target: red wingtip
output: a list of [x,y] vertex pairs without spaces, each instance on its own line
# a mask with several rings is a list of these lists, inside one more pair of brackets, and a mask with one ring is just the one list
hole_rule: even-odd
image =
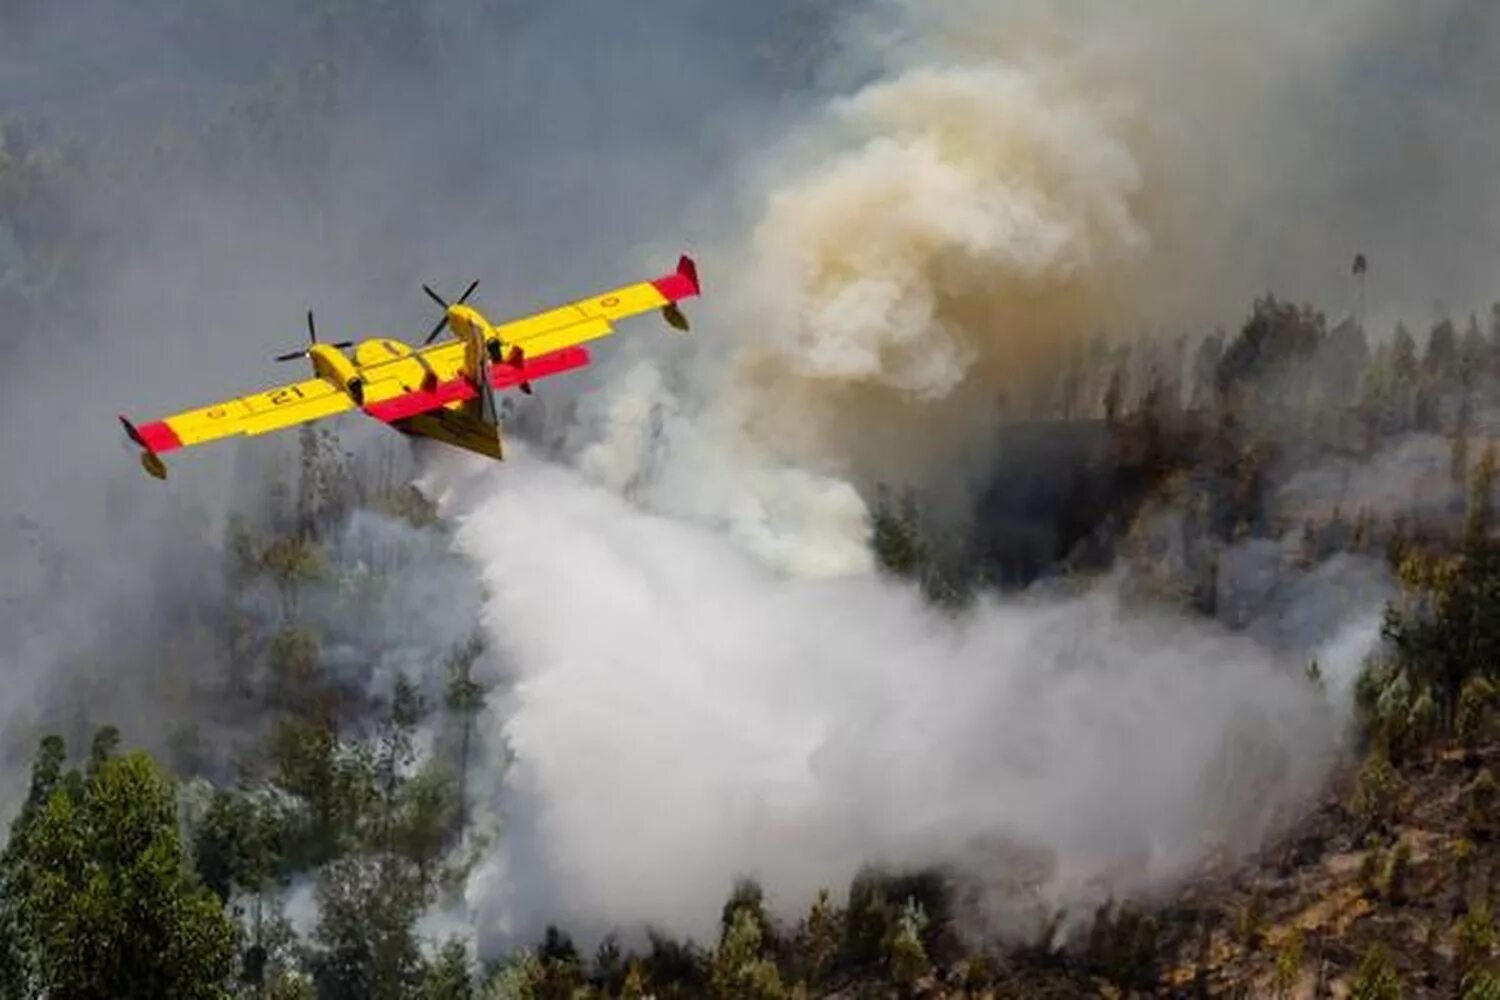
[[697,266],[691,257],[683,254],[680,258],[676,271],[671,274],[665,275],[651,282],[670,304],[682,299],[698,295],[700,291]]
[[168,452],[182,447],[182,442],[170,426],[163,421],[156,421],[134,429],[142,446],[147,450],[154,453]]

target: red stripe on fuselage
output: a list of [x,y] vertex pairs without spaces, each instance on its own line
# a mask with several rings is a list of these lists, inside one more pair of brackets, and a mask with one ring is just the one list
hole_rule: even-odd
[[181,447],[181,441],[172,429],[164,421],[158,421],[139,426],[136,430],[147,449],[152,452],[159,453],[173,450]]
[[390,423],[440,407],[451,402],[472,398],[475,394],[472,387],[465,379],[456,379],[445,383],[440,383],[429,389],[418,389],[396,398],[365,406],[364,411],[375,418]]
[[[363,407],[366,413],[387,423],[391,423],[438,408],[449,403],[473,398],[476,392],[468,379],[458,378],[437,385],[430,389],[417,389],[399,397]],[[574,346],[526,360],[523,365],[493,364],[489,366],[491,385],[497,389],[504,389],[586,366],[590,360],[588,351],[584,347]]]

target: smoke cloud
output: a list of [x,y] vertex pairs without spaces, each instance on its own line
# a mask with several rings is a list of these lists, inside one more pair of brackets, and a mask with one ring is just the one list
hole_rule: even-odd
[[[489,740],[515,756],[497,798],[504,835],[470,885],[470,904],[487,940],[529,935],[551,919],[587,934],[645,923],[703,939],[736,876],[758,876],[778,911],[794,915],[821,886],[841,891],[861,864],[952,865],[980,880],[1016,877],[999,859],[997,843],[1039,852],[1046,860],[1030,895],[997,897],[995,917],[1018,921],[1044,905],[1068,905],[1146,890],[1189,870],[1212,849],[1245,850],[1316,787],[1339,736],[1339,717],[1299,673],[1286,671],[1264,647],[1199,624],[1124,611],[1108,587],[1070,600],[986,601],[958,622],[924,605],[916,590],[872,576],[813,579],[779,576],[719,533],[641,512],[574,473],[521,455],[503,470],[448,471],[427,483],[458,526],[457,545],[478,564],[488,599],[484,614],[508,671],[508,698],[489,718]],[[1373,623],[1330,619],[1311,642],[1331,644],[1335,675],[1363,655],[1375,633]],[[1309,586],[1306,603],[1326,600]]]
[[[1485,114],[1478,93],[1452,80],[1493,77],[1470,52],[1458,72],[1405,89],[1370,79],[1372,62],[1433,73],[1428,46],[1466,24],[1493,40],[1496,18],[1470,3],[1412,13],[1392,5],[1334,4],[1310,15],[1279,4],[1230,10],[1183,3],[1136,9],[888,4],[849,30],[873,80],[830,104],[745,173],[760,189],[747,219],[709,255],[706,343],[683,364],[635,348],[621,377],[585,404],[569,445],[598,493],[559,470],[513,465],[505,476],[437,486],[489,588],[488,620],[516,675],[514,697],[493,723],[517,757],[501,793],[511,834],[470,888],[485,933],[526,934],[543,915],[594,928],[645,921],[702,934],[736,874],[760,876],[787,913],[864,862],[955,863],[977,878],[987,837],[1044,849],[1039,897],[1068,905],[1168,884],[1219,846],[1251,848],[1325,773],[1357,665],[1378,636],[1374,611],[1389,591],[1379,566],[1350,561],[1266,590],[1250,640],[1121,611],[1108,588],[1071,600],[985,605],[959,625],[922,610],[912,594],[870,578],[862,494],[872,481],[897,479],[959,493],[995,473],[981,457],[1005,398],[1051,376],[1095,334],[1191,330],[1236,313],[1258,291],[1353,303],[1344,272],[1356,247],[1391,261],[1371,305],[1377,317],[1426,306],[1420,294],[1475,301],[1479,272],[1454,264],[1454,239],[1481,255],[1486,244],[1397,223],[1379,194],[1483,205],[1494,183],[1431,142],[1403,151],[1372,137],[1373,124],[1401,111],[1473,131]],[[1299,674],[1317,655],[1338,701],[1330,710]],[[1463,181],[1439,193],[1422,179],[1439,163]],[[1257,573],[1266,556],[1248,551],[1225,572]],[[618,504],[621,492],[671,521]]]
[[[1497,139],[1487,127],[1487,97],[1499,86],[1500,20],[1489,7],[1459,0],[1413,11],[1397,4],[1334,2],[1311,12],[1281,2],[1242,8],[1174,2],[1128,12],[1105,4],[955,3],[877,4],[849,22],[845,40],[867,82],[816,112],[743,174],[757,193],[743,223],[707,260],[711,346],[693,355],[689,377],[632,376],[608,387],[633,401],[594,400],[585,410],[582,466],[661,510],[734,526],[765,556],[797,571],[859,568],[858,517],[839,516],[850,535],[835,552],[826,512],[842,481],[866,493],[874,481],[913,483],[961,508],[976,484],[1002,472],[986,461],[995,424],[1033,392],[1045,392],[1093,337],[1207,333],[1266,290],[1318,302],[1337,315],[1356,304],[1349,262],[1357,248],[1375,259],[1367,310],[1376,329],[1444,302],[1477,309],[1495,263]],[[687,484],[721,475],[714,456],[732,453],[739,503]],[[797,469],[807,500],[788,498],[787,468]],[[652,434],[616,415],[654,412]],[[1389,121],[1406,122],[1407,141],[1392,140]]]

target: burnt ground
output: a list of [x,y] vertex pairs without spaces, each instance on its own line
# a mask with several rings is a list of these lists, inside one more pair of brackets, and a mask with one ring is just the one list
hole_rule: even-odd
[[[1359,766],[1351,762],[1334,778],[1317,809],[1256,857],[1233,870],[1208,872],[1158,907],[1097,924],[1082,948],[1052,951],[1026,949],[986,958],[969,957],[947,963],[909,995],[932,997],[1232,997],[1335,998],[1348,997],[1463,998],[1466,970],[1495,970],[1495,904],[1500,901],[1500,821],[1494,806],[1475,808],[1476,777],[1500,766],[1500,740],[1469,753],[1445,746],[1422,752],[1401,767],[1390,797],[1392,819],[1373,823],[1357,814]],[[1359,991],[1354,988],[1372,953],[1384,954],[1397,993]],[[832,996],[899,996],[887,986],[865,989],[853,982]]]

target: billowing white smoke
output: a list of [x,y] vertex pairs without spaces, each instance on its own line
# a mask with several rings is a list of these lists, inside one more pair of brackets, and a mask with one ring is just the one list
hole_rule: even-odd
[[778,910],[794,915],[820,886],[839,892],[862,863],[953,864],[982,880],[1017,877],[996,845],[1044,852],[1032,897],[997,896],[994,916],[1013,919],[1037,902],[1072,904],[1162,884],[1217,848],[1250,848],[1281,813],[1315,788],[1338,736],[1336,720],[1314,688],[1250,644],[1186,622],[1125,616],[1107,592],[1031,606],[989,601],[958,623],[926,607],[914,591],[871,575],[817,580],[778,576],[720,533],[640,511],[571,471],[520,455],[502,470],[447,471],[428,485],[458,525],[458,544],[479,566],[488,595],[485,619],[508,667],[507,695],[487,716],[489,742],[515,755],[493,800],[502,810],[502,836],[470,885],[470,903],[487,942],[534,934],[550,919],[586,935],[647,924],[704,937],[736,876],[758,876]]
[[[1299,234],[1304,215],[1264,215],[1317,155],[1279,166],[1265,135],[1304,141],[1322,123],[1264,92],[1267,62],[1325,72],[1340,51],[1407,22],[1338,3],[1304,34],[1283,30],[1290,4],[1220,13],[1182,2],[1124,15],[1108,4],[1083,4],[1098,20],[1053,18],[1040,2],[985,8],[956,1],[890,51],[881,76],[758,164],[766,190],[746,235],[702,256],[708,297],[696,304],[702,348],[690,365],[636,355],[606,390],[586,401],[573,440],[577,471],[520,457],[497,472],[448,465],[430,482],[485,579],[487,621],[512,675],[488,717],[490,745],[515,757],[493,784],[505,831],[470,885],[470,900],[488,942],[533,934],[548,919],[585,933],[646,923],[703,937],[736,876],[758,876],[783,914],[795,913],[820,886],[838,890],[862,863],[953,864],[980,881],[1032,878],[1030,894],[991,893],[992,916],[1014,920],[1029,902],[1076,904],[1164,885],[1219,847],[1250,848],[1321,780],[1345,715],[1300,676],[1304,655],[1318,654],[1339,698],[1376,632],[1363,607],[1277,652],[1180,620],[1125,615],[1109,592],[1019,605],[988,601],[958,624],[927,609],[913,592],[872,576],[861,488],[871,481],[961,482],[1002,401],[1071,356],[1095,333],[1224,317],[1277,276],[1297,275],[1329,247]],[[1036,869],[1017,874],[1014,849],[1039,852]]]

